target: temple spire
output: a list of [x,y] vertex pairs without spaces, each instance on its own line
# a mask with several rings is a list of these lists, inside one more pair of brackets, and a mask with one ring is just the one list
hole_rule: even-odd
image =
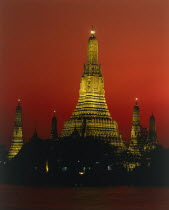
[[91,32],[90,30],[91,36],[92,36],[96,35],[95,34],[94,26],[92,24]]
[[95,35],[95,31],[93,27],[93,25],[91,30],[91,32],[90,30],[91,35],[88,41],[88,45],[87,60],[87,64],[90,65],[90,64],[93,65],[98,65],[98,42],[95,36],[93,35]]
[[14,127],[13,132],[13,136],[10,149],[9,151],[8,158],[9,160],[13,158],[13,157],[17,155],[21,148],[23,144],[23,135],[22,118],[22,108],[20,104],[20,99],[18,99],[18,105],[16,107],[16,114]]
[[56,112],[54,109],[54,113],[51,124],[51,130],[50,139],[57,139],[58,138],[57,129],[57,121],[56,116]]
[[131,139],[130,144],[128,150],[128,152],[133,154],[136,155],[140,155],[140,147],[141,149],[140,145],[142,144],[141,138],[140,140],[141,136],[142,129],[140,121],[140,109],[138,105],[138,98],[136,98],[134,107],[133,108],[132,124],[131,133]]
[[133,108],[133,119],[132,124],[135,125],[140,125],[140,109],[138,105],[138,98],[135,99],[135,104]]
[[72,136],[72,134],[79,133],[80,138],[99,138],[102,140],[107,140],[111,141],[111,144],[117,147],[119,151],[122,151],[126,148],[120,134],[118,129],[118,125],[116,121],[112,120],[107,105],[105,97],[104,83],[104,79],[102,75],[101,66],[102,65],[98,65],[98,42],[95,36],[95,31],[93,26],[90,33],[91,35],[88,41],[87,63],[84,67],[84,71],[81,78],[78,102],[74,111],[72,115],[69,120],[65,121],[63,129],[60,136],[62,138],[66,138]]
[[18,106],[20,106],[20,101],[22,100],[18,99]]
[[156,121],[154,116],[152,112],[152,115],[150,116],[149,127],[149,137],[151,141],[152,144],[153,142],[154,148],[155,148],[157,144],[157,140],[156,125]]
[[138,104],[138,98],[135,98],[135,102],[137,106]]
[[141,133],[141,129],[140,116],[140,109],[138,105],[138,98],[136,98],[135,104],[133,108],[132,124],[131,135],[131,139],[136,139],[140,137]]

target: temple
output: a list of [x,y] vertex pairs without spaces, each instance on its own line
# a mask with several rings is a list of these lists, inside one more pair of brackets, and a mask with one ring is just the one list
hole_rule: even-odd
[[157,144],[157,139],[156,128],[156,124],[154,115],[152,114],[150,117],[149,133],[149,138],[151,139],[151,143],[152,142],[155,144]]
[[138,166],[148,166],[148,168],[151,164],[151,153],[157,146],[157,145],[156,124],[154,115],[150,116],[149,132],[147,128],[143,128],[141,125],[140,120],[140,109],[138,105],[138,98],[136,98],[136,102],[133,108],[132,126],[131,131],[131,138],[129,146],[127,152],[128,156],[128,160],[126,161],[125,162],[124,166],[126,167],[128,171],[131,171]]
[[8,158],[9,160],[13,158],[14,156],[18,154],[18,153],[22,147],[23,145],[23,135],[22,118],[22,109],[20,103],[20,99],[18,99],[18,104],[16,108],[16,115],[14,127],[13,132],[13,136],[10,149],[8,154]]
[[54,111],[54,116],[52,117],[51,128],[50,139],[56,140],[58,138],[57,129],[57,123],[56,114],[55,116],[56,111]]
[[132,126],[131,131],[131,139],[129,149],[128,147],[129,152],[135,154],[140,155],[141,153],[142,136],[141,133],[142,135],[142,129],[140,121],[140,109],[138,105],[138,98],[136,98],[136,102],[133,108]]
[[81,80],[79,93],[79,97],[77,105],[70,119],[65,121],[63,129],[60,136],[62,138],[71,136],[75,129],[76,129],[81,137],[90,137],[97,138],[108,141],[115,146],[119,147],[119,149],[124,149],[125,145],[122,139],[118,129],[118,125],[116,121],[113,121],[110,115],[106,102],[105,98],[104,81],[102,73],[101,65],[98,64],[98,42],[95,36],[95,31],[92,27],[90,39],[88,40],[87,61],[85,65],[84,64],[84,69]]
[[[48,173],[50,179],[53,177],[54,184],[59,176],[62,183],[62,176],[66,179],[70,175],[74,177],[85,175],[84,178],[90,177],[94,175],[93,182],[97,173],[101,177],[106,173],[105,182],[108,177],[112,180],[117,181],[120,175],[122,180],[126,174],[129,179],[129,183],[134,183],[135,180],[131,181],[130,178],[137,172],[141,178],[140,171],[144,173],[145,169],[151,172],[154,166],[154,153],[161,151],[158,145],[156,129],[156,121],[153,113],[150,117],[149,124],[149,128],[143,128],[140,118],[140,105],[137,97],[132,110],[132,115],[131,136],[129,146],[123,140],[119,131],[117,122],[112,119],[109,112],[105,97],[104,82],[101,66],[98,61],[98,42],[95,36],[95,30],[92,28],[88,43],[87,54],[87,58],[81,78],[78,101],[75,109],[69,119],[65,121],[63,129],[59,137],[57,130],[57,120],[55,110],[51,120],[50,135],[48,139],[44,140],[38,137],[36,129],[31,139],[22,148],[23,142],[22,111],[19,99],[16,109],[16,116],[11,145],[8,156],[9,162],[14,163],[19,159],[19,164],[23,162],[25,167],[20,167],[21,170],[27,168],[26,176],[31,171],[32,175],[40,174],[46,178]],[[12,157],[17,156],[17,158]]]

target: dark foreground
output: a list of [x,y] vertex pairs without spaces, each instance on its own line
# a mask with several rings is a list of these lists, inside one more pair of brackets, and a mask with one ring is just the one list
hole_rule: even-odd
[[43,187],[30,187],[24,186],[4,185],[0,185],[0,210],[11,209],[68,209],[87,210],[94,209],[98,210],[121,209],[149,209],[159,209],[157,210],[169,209],[169,188],[161,187],[115,187],[93,188],[85,188],[81,187],[67,188]]

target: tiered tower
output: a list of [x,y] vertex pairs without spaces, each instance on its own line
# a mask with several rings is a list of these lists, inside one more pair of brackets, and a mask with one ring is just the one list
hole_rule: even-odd
[[20,99],[18,99],[18,104],[16,108],[16,115],[14,127],[13,132],[13,136],[10,149],[9,151],[8,158],[9,160],[13,158],[13,157],[17,155],[21,148],[23,144],[23,135],[22,118],[22,109],[20,103]]
[[57,129],[57,121],[55,113],[57,111],[54,111],[54,115],[52,119],[51,128],[50,140],[51,139],[57,139],[58,138]]
[[155,117],[152,115],[150,118],[150,122],[149,133],[147,129],[148,128],[142,128],[140,121],[140,110],[138,104],[138,100],[136,97],[136,103],[134,107],[133,108],[133,117],[131,133],[131,139],[130,144],[128,150],[129,157],[129,161],[125,164],[125,168],[126,166],[128,170],[132,171],[135,167],[143,165],[150,166],[151,164],[151,151],[155,149],[157,146],[156,127],[155,121]]
[[138,98],[136,98],[136,102],[133,108],[133,113],[132,124],[131,135],[131,139],[130,144],[128,149],[129,151],[130,152],[134,154],[140,154],[140,144],[142,143],[141,140],[141,132],[142,130],[140,122],[140,109],[138,105]]
[[151,140],[154,144],[157,144],[157,139],[156,128],[156,124],[154,115],[152,114],[150,117],[150,121],[149,132],[149,136]]
[[79,97],[77,105],[70,119],[65,121],[64,128],[61,133],[61,138],[71,136],[75,128],[79,133],[80,137],[87,137],[92,136],[90,137],[98,138],[109,141],[116,146],[120,146],[120,147],[124,148],[125,146],[119,132],[117,122],[112,120],[106,102],[105,98],[104,81],[101,68],[101,65],[98,64],[98,42],[95,36],[95,32],[93,28],[92,28],[90,37],[88,41],[87,62],[85,66],[84,64],[84,69],[81,80],[79,93]]
[[156,124],[154,115],[153,114],[150,116],[149,127],[149,136],[147,140],[146,144],[144,148],[145,151],[150,151],[154,150],[157,146],[157,139],[156,128]]

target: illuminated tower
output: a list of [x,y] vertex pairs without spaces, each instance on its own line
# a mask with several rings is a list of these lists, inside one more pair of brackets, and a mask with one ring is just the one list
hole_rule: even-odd
[[132,124],[131,135],[131,139],[129,147],[129,151],[135,154],[139,154],[140,152],[140,144],[142,144],[141,139],[141,132],[142,130],[140,122],[140,109],[138,105],[138,98],[136,98],[136,102],[133,108],[133,113]]
[[52,119],[51,128],[50,140],[51,139],[57,139],[58,138],[57,131],[57,120],[55,114],[56,111],[54,111],[54,115]]
[[16,115],[14,127],[13,132],[13,136],[10,149],[9,152],[8,157],[9,161],[11,159],[16,155],[17,155],[21,148],[23,144],[23,135],[22,118],[22,109],[20,103],[20,99],[18,99],[18,104],[16,108]]
[[156,124],[154,115],[152,114],[150,117],[149,133],[150,141],[155,144],[157,144],[157,139],[156,128]]
[[118,125],[116,121],[113,121],[110,115],[106,102],[105,98],[104,81],[102,73],[101,65],[98,64],[98,42],[95,36],[95,32],[93,28],[92,28],[90,37],[88,41],[87,57],[87,61],[84,66],[84,70],[82,76],[80,85],[79,96],[78,102],[74,111],[70,119],[65,122],[64,127],[61,133],[61,137],[66,137],[71,136],[76,126],[76,128],[80,136],[84,137],[88,137],[90,136],[96,138],[104,139],[109,141],[116,146],[124,147],[124,144],[122,140],[118,129]]

